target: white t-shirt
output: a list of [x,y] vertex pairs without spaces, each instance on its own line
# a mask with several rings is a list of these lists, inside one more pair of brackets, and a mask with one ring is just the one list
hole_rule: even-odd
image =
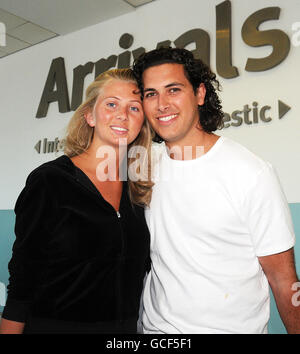
[[255,155],[239,144],[225,137],[220,137],[212,148],[202,157],[192,160],[174,160],[169,157],[164,144],[156,166],[155,179],[151,204],[145,211],[146,219],[151,235],[151,250],[152,268],[146,280],[143,298],[144,310],[142,320],[145,333],[267,333],[267,323],[269,319],[269,286],[258,260],[259,256],[275,254],[292,248],[296,242],[288,205],[272,166]]

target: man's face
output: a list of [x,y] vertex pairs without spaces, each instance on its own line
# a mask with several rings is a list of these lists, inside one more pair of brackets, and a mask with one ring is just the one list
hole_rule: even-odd
[[205,96],[205,88],[204,83],[200,85],[195,94],[192,86],[185,75],[183,64],[167,63],[148,68],[143,72],[144,96],[143,105],[145,113],[151,125],[156,132],[161,137],[168,143],[184,146],[191,145],[193,138],[199,131],[199,116],[198,105],[203,105]]

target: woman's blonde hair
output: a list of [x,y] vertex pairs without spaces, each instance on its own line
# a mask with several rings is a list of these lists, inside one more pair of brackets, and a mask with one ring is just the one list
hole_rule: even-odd
[[[105,84],[112,80],[119,80],[136,83],[132,70],[128,68],[129,69],[115,69],[109,70],[99,75],[88,87],[86,91],[86,100],[77,108],[68,125],[65,140],[64,152],[69,158],[79,155],[88,150],[92,142],[94,133],[94,128],[87,123],[85,116],[89,111],[92,111],[101,90]],[[137,138],[129,146],[130,148],[134,146],[141,146],[146,149],[147,153],[144,159],[142,167],[144,171],[143,175],[148,177],[142,180],[132,181],[129,177],[128,181],[129,189],[129,195],[132,202],[139,205],[149,205],[151,198],[153,184],[151,181],[151,147],[153,134],[148,122],[147,119],[144,119],[143,125]],[[136,158],[128,158],[128,166],[136,160]]]

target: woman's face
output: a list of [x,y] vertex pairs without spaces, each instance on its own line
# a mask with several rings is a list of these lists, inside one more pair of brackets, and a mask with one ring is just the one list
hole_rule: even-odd
[[116,147],[120,145],[129,144],[138,136],[144,121],[144,115],[140,96],[138,93],[138,88],[136,84],[131,82],[126,82],[121,80],[113,79],[105,84],[100,91],[99,95],[92,111],[87,114],[86,118],[89,125],[94,126],[94,134],[93,143],[97,144],[97,146],[107,145]]

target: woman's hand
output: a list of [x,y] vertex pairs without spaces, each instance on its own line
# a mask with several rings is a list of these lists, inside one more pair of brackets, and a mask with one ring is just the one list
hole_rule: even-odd
[[25,323],[12,321],[2,318],[0,324],[0,334],[22,334],[24,329]]

